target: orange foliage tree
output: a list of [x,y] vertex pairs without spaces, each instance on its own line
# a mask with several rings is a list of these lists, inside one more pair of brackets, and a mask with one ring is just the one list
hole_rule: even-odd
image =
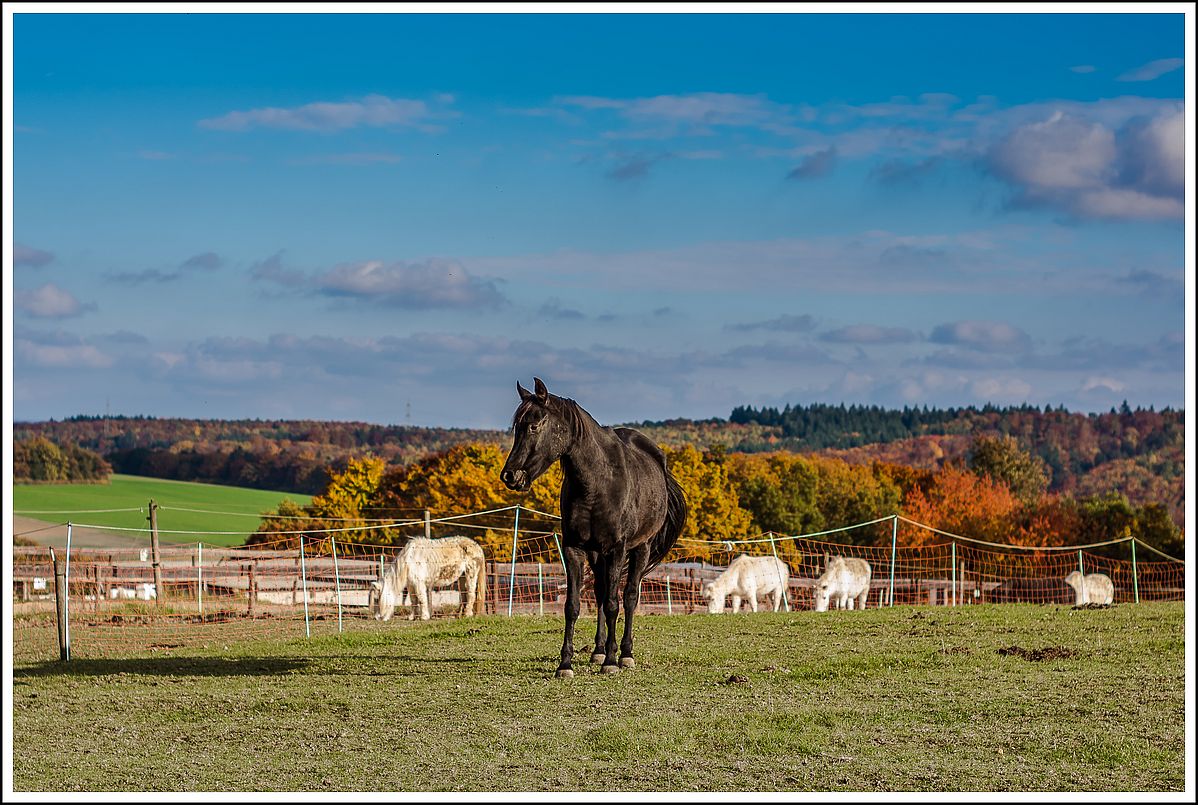
[[[1019,502],[1006,485],[988,476],[981,477],[959,466],[949,465],[937,473],[926,488],[914,487],[903,503],[903,513],[906,517],[928,526],[964,536],[987,541],[1010,543],[1014,536],[1013,516],[1019,508]],[[910,527],[904,530],[903,545],[917,545],[944,540],[931,531]]]

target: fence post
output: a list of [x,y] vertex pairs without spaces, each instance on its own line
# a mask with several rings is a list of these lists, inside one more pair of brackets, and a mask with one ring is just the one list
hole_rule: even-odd
[[423,512],[424,522],[424,534],[425,538],[431,538],[431,515],[429,510],[426,508]]
[[894,584],[897,540],[898,516],[894,515],[892,522],[892,544],[889,579],[889,591],[888,595],[889,601],[889,606],[893,606],[894,602]]
[[519,516],[521,507],[518,504],[515,509],[515,514],[513,534],[511,564],[508,609],[508,616],[512,616],[514,593],[514,582],[516,555],[518,535]]
[[666,574],[665,581],[667,604],[667,614],[672,615],[672,604],[670,580],[670,576]]
[[[781,587],[784,609],[784,611],[789,612],[789,604],[787,592],[787,588],[788,584],[783,584],[783,579],[780,572],[778,578]],[[771,548],[775,559],[781,561],[778,557],[775,542],[775,536],[773,532],[769,532]]]
[[162,583],[158,530],[156,513],[158,506],[152,498],[149,502],[149,516],[151,544],[152,565],[156,596],[156,604],[162,607],[165,593]]
[[566,564],[564,558],[564,554],[562,550],[559,538],[557,532],[554,532],[553,534],[559,553],[559,558],[561,562],[563,568],[563,572],[566,572]]
[[[1084,571],[1083,556],[1082,550],[1078,549],[1078,559],[1079,571],[1083,577],[1083,581],[1085,575]],[[1084,590],[1084,584],[1083,587]]]
[[952,544],[952,556],[951,560],[952,564],[952,606],[956,608],[958,599],[957,587],[956,548],[955,540]]
[[544,615],[543,606],[543,578],[542,563],[538,562],[537,564],[538,572],[538,609],[539,615]]
[[73,528],[71,523],[67,522],[67,529],[66,550],[64,576],[64,589],[65,593],[63,609],[63,618],[65,629],[66,659],[70,660],[70,648],[71,644],[70,635],[69,606],[69,597],[71,549],[72,535]]
[[202,617],[203,611],[202,601],[203,579],[202,570],[203,566],[202,547],[202,541],[197,543],[197,600],[198,612]]
[[340,634],[343,630],[342,621],[342,607],[341,588],[339,576],[339,568],[335,537],[330,537],[334,562],[335,582],[336,595],[338,611],[338,630]]
[[1131,555],[1133,579],[1134,602],[1138,604],[1140,601],[1138,587],[1138,574],[1136,558],[1136,541],[1134,536],[1131,541]]
[[256,617],[258,592],[256,570],[257,561],[249,562],[248,569],[248,581],[247,586],[248,608],[247,616],[251,618]]
[[57,630],[61,661],[69,661],[69,651],[66,612],[67,593],[65,575],[65,569],[54,551],[53,547],[49,547],[50,553],[52,559],[55,582],[55,598],[57,622]]
[[304,617],[306,637],[310,637],[310,623],[309,618],[308,595],[306,583],[306,568],[304,546],[304,536],[302,533],[299,538],[300,548],[301,576],[303,589],[304,607]]

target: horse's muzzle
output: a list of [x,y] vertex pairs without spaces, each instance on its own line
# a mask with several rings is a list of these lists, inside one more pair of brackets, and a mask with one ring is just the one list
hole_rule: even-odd
[[510,489],[521,492],[526,491],[530,485],[528,474],[523,470],[508,470],[506,469],[501,472],[501,481]]

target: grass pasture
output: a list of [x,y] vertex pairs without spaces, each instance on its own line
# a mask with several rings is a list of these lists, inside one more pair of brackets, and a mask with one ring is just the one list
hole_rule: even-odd
[[[110,509],[145,508],[151,498],[160,505],[158,520],[161,542],[197,542],[197,537],[169,531],[232,531],[240,533],[207,535],[201,539],[206,543],[226,546],[243,544],[247,535],[255,530],[260,520],[253,516],[274,508],[285,498],[306,505],[311,496],[295,493],[270,491],[114,474],[109,484],[15,484],[13,488],[14,510],[18,513],[33,511],[27,517],[50,522],[72,522],[123,528],[148,528],[147,511],[95,512],[89,510]],[[197,509],[229,513],[213,514],[173,510],[178,509]],[[66,512],[60,515],[44,512]]]
[[593,621],[580,628],[575,679],[554,680],[561,617],[484,617],[423,623],[354,621],[345,634],[222,644],[217,636],[155,651],[144,647],[63,663],[16,646],[14,677],[13,787],[18,791],[128,790],[513,791],[696,790],[733,791],[1181,791],[1184,786],[1184,610],[1181,602],[1094,608],[1016,605],[709,616],[645,616],[637,622],[637,668],[609,678],[585,663]]

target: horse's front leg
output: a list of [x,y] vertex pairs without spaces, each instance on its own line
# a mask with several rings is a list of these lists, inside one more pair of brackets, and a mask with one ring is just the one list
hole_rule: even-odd
[[645,545],[637,548],[629,554],[627,579],[624,591],[624,613],[625,619],[623,637],[621,643],[620,668],[631,668],[635,667],[633,652],[632,624],[634,614],[639,604],[640,589],[641,581],[649,555],[649,546]]
[[578,547],[565,546],[563,550],[565,560],[567,580],[567,592],[565,606],[565,628],[560,663],[556,673],[557,678],[572,678],[574,674],[572,668],[574,628],[580,609],[580,591],[585,552]]
[[601,560],[597,552],[592,551],[587,554],[589,563],[592,569],[594,585],[594,594],[596,602],[597,620],[596,633],[590,660],[594,664],[602,664],[605,659],[604,646],[606,639],[606,623],[605,604],[607,588],[606,573],[606,566]]
[[618,542],[612,551],[604,556],[600,556],[600,562],[605,563],[606,589],[604,604],[607,633],[604,652],[605,656],[601,671],[605,673],[618,673],[619,665],[616,656],[616,622],[618,617],[620,602],[618,585],[627,552],[623,542]]

